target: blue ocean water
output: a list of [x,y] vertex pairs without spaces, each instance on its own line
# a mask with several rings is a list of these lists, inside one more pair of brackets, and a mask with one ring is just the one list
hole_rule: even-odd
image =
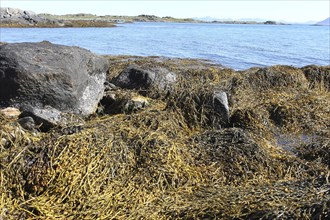
[[0,28],[0,42],[36,42],[46,40],[54,43],[79,46],[100,54],[123,55],[160,56],[187,58],[198,58],[207,59],[219,64],[236,69],[244,69],[256,66],[266,66],[279,64],[299,67],[312,64],[321,65],[330,65],[330,26],[286,25],[248,25],[174,23],[134,23],[130,24],[122,24],[115,28]]

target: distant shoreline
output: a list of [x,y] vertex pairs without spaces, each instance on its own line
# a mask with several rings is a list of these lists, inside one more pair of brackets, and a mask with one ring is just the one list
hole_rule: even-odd
[[87,14],[83,13],[62,15],[42,14],[37,14],[33,12],[21,10],[22,9],[6,8],[1,8],[0,13],[0,27],[17,28],[49,28],[94,27],[116,27],[116,24],[130,23],[141,22],[151,22],[174,23],[190,23],[225,24],[248,24],[285,25],[284,23],[280,23],[273,21],[258,22],[256,21],[207,21],[199,20],[191,18],[176,18],[168,16],[160,17],[153,15],[124,16],[107,15],[103,16],[99,16],[91,14]]

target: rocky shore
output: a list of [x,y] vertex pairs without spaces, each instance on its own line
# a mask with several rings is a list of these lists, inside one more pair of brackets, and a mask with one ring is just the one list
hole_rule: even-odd
[[46,16],[37,14],[31,11],[27,11],[19,9],[11,8],[0,8],[0,27],[12,27],[16,28],[31,27],[57,28],[72,27],[115,27],[115,22],[107,20],[93,19],[73,19],[75,20],[69,19],[55,18],[50,16]]
[[121,23],[144,22],[186,22],[197,23],[192,19],[179,19],[171,17],[159,17],[152,15],[126,16],[113,16],[109,15],[105,16],[99,16],[91,14],[82,14],[84,13],[76,14],[61,15],[41,14],[37,14],[33,12],[19,9],[11,8],[0,8],[0,27],[115,27],[115,24]]
[[0,44],[0,166],[1,186],[0,219],[69,219],[97,219],[102,218],[135,219],[327,219],[330,215],[330,66],[308,66],[301,68],[280,65],[263,68],[257,67],[242,71],[236,71],[203,60],[173,59],[163,57],[99,56],[81,48],[57,45],[45,41],[37,43]]
[[48,14],[37,14],[33,12],[29,11],[25,11],[20,9],[8,8],[0,8],[0,27],[115,27],[116,24],[124,23],[143,22],[165,22],[188,23],[207,23],[230,24],[258,24],[279,25],[283,25],[283,23],[277,23],[273,21],[260,22],[248,21],[206,21],[198,20],[190,18],[174,18],[169,16],[161,17],[153,15],[124,16],[107,15],[103,16],[99,16],[92,14],[79,13],[79,14],[56,15]]

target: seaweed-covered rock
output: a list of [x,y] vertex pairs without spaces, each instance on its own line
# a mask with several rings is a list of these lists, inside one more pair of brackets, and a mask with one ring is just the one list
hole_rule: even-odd
[[157,88],[161,91],[168,90],[171,85],[176,82],[177,78],[176,74],[167,70],[167,69],[159,67],[157,68],[153,68],[149,70],[145,70],[135,65],[131,65],[122,72],[110,82],[119,87],[129,89],[140,89],[144,90],[153,88]]
[[303,71],[305,76],[309,82],[310,83],[310,87],[313,88],[317,87],[322,86],[327,90],[330,91],[330,65],[328,66],[324,66],[308,65],[310,66],[303,67],[302,70]]
[[289,66],[277,65],[278,66],[273,66],[262,68],[252,68],[244,72],[247,76],[248,84],[256,90],[263,90],[289,88],[305,88],[308,86],[308,82],[306,78],[301,70],[297,68]]
[[245,178],[250,178],[253,173],[259,172],[267,168],[264,164],[272,162],[266,152],[259,146],[254,138],[245,130],[238,128],[224,128],[226,129],[211,131],[207,131],[200,135],[194,137],[194,141],[200,150],[196,154],[197,160],[204,164],[210,164],[214,163],[223,168],[223,174],[229,181],[239,181]]
[[316,161],[324,164],[330,167],[330,142],[329,135],[330,131],[320,136],[316,136],[312,139],[308,141],[302,142],[301,147],[300,145],[297,149],[297,156],[301,158],[310,161]]
[[84,116],[91,114],[96,110],[98,103],[103,96],[105,77],[108,66],[107,61],[103,58],[94,54],[87,50],[77,47],[73,47],[57,45],[47,42],[42,42],[38,43],[19,43],[0,45],[0,106],[13,106],[19,108],[26,106],[34,106],[41,109],[45,106],[49,106],[62,112],[74,113]]

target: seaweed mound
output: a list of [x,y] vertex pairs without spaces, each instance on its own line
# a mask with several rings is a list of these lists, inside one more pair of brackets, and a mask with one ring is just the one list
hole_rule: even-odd
[[[148,105],[129,111],[116,110],[103,112],[105,100],[99,106],[100,111],[87,119],[83,125],[55,128],[46,133],[30,132],[21,128],[16,119],[0,114],[0,169],[1,183],[0,217],[18,219],[231,219],[328,219],[330,214],[329,152],[330,98],[326,74],[330,72],[330,67],[312,67],[298,68],[279,66],[236,71],[198,60],[130,57],[109,57],[110,67],[107,77],[109,92],[114,94],[108,104],[115,107],[116,103],[126,103],[134,97],[143,96],[148,101]],[[111,81],[132,65],[138,66],[140,70],[165,69],[176,74],[176,80],[167,93],[160,93],[152,87],[119,88],[111,85]],[[228,99],[228,120],[225,124],[214,100],[215,90],[225,93]]]

